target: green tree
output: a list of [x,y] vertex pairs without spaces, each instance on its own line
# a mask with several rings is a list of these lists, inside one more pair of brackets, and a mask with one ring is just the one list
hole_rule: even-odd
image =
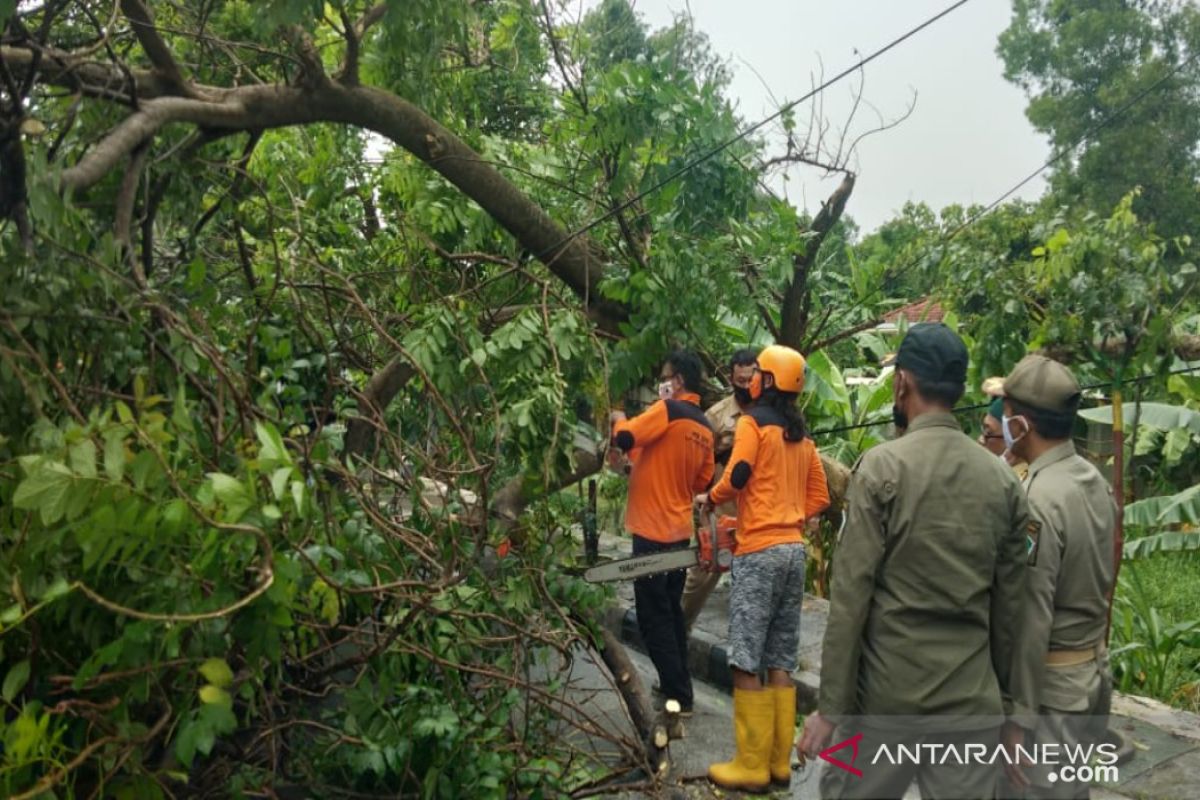
[[[1106,215],[1128,191],[1139,186],[1143,189],[1133,209],[1167,238],[1193,232],[1200,208],[1200,99],[1194,89],[1200,80],[1200,63],[1194,59],[1200,48],[1200,9],[1185,0],[1152,1],[1134,0],[1015,0],[1012,22],[1000,37],[998,51],[1005,63],[1005,76],[1028,94],[1027,116],[1038,130],[1048,135],[1056,152],[1077,142],[1088,130],[1107,119],[1113,119],[1055,166],[1051,182],[1060,202]],[[1121,116],[1115,117],[1118,110],[1158,82],[1162,82]]]
[[[620,2],[572,23],[548,3],[422,0],[408,4],[279,0],[181,4],[89,1],[7,5],[0,53],[6,225],[0,229],[0,528],[0,641],[5,709],[0,794],[88,794],[103,786],[132,796],[338,786],[393,796],[554,796],[601,778],[615,765],[579,748],[583,710],[564,707],[546,665],[561,666],[575,644],[603,642],[596,624],[605,595],[566,573],[573,500],[555,490],[599,469],[595,443],[612,397],[637,386],[652,363],[677,341],[723,356],[764,302],[775,315],[808,237],[795,211],[758,191],[761,142],[747,140],[629,203],[738,130],[720,62],[686,20],[652,33]],[[643,737],[615,733],[615,752],[654,770]],[[749,266],[775,242],[784,255],[770,275]],[[583,235],[568,234],[603,214],[612,215]],[[645,697],[629,697],[633,717],[645,710]]]

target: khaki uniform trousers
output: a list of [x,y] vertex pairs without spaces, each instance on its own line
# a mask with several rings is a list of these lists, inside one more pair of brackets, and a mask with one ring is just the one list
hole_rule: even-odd
[[[1047,664],[1037,725],[1026,737],[1027,746],[1057,744],[1060,752],[1076,751],[1099,744],[1105,736],[1112,697],[1112,678],[1106,648],[1101,648],[1097,657],[1077,664]],[[1064,780],[1060,773],[1065,764],[1077,769],[1085,764],[1069,762],[1066,756],[1060,756],[1057,764],[1039,764],[1024,768],[1033,785],[1023,793],[1013,788],[1006,780],[1002,781],[1001,797],[1027,800],[1086,800],[1090,797],[1089,784],[1079,780]]]

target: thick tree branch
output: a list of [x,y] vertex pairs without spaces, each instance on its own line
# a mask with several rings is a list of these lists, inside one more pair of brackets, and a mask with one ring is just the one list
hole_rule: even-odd
[[778,342],[793,348],[800,349],[804,337],[810,303],[809,298],[808,273],[827,235],[842,215],[855,183],[855,175],[847,173],[836,190],[825,203],[809,227],[810,234],[794,259],[792,279],[787,288],[781,310],[781,320]]
[[614,334],[628,314],[622,305],[597,298],[597,287],[604,275],[604,267],[583,237],[567,240],[567,233],[545,211],[445,127],[413,105],[395,95],[372,87],[346,87],[328,81],[319,86],[255,86],[206,91],[204,99],[169,97],[143,99],[138,110],[121,122],[77,164],[62,173],[62,185],[77,191],[89,188],[115,169],[119,161],[169,123],[187,123],[220,130],[266,129],[321,122],[340,122],[368,129],[383,135],[421,159],[488,212],[528,251],[536,256],[585,303],[590,317],[601,329]]
[[383,18],[387,11],[388,7],[388,3],[379,3],[367,11],[363,15],[354,26],[354,32],[357,39],[361,41],[362,38],[371,27]]
[[363,456],[370,448],[376,426],[382,424],[382,412],[416,373],[412,365],[401,355],[397,355],[386,365],[371,377],[361,393],[359,416],[351,419],[348,425],[344,444],[346,456]]
[[[1200,360],[1200,335],[1181,333],[1174,333],[1168,345],[1171,352],[1183,361],[1193,361]],[[1090,350],[1098,356],[1111,359],[1118,359],[1127,356],[1127,340],[1125,336],[1115,336],[1094,342]],[[1080,360],[1081,350],[1088,349],[1076,344],[1052,344],[1041,348],[1040,352],[1050,358],[1065,363],[1072,363]]]
[[33,70],[37,70],[42,83],[64,87],[88,96],[131,104],[134,95],[144,100],[177,94],[176,88],[155,70],[129,69],[127,74],[111,64],[93,60],[50,48],[44,48],[36,53],[28,48],[0,45],[0,55],[14,73],[26,76]]
[[874,328],[884,321],[882,318],[875,318],[863,322],[818,341],[808,346],[808,352],[815,352],[847,339],[861,332]]
[[140,289],[146,289],[146,277],[142,268],[142,263],[133,258],[131,230],[138,189],[149,147],[143,145],[134,149],[130,157],[128,167],[123,175],[117,195],[114,219],[114,240],[133,268],[134,279]]
[[157,73],[176,92],[182,95],[190,95],[191,91],[169,47],[160,35],[155,23],[153,13],[141,0],[121,0],[122,11],[131,24],[134,33]]
[[603,465],[602,451],[576,449],[574,456],[576,468],[549,486],[542,486],[538,481],[519,475],[511,479],[493,495],[490,510],[491,516],[497,520],[498,527],[514,539],[515,544],[520,545],[520,538],[517,534],[517,522],[520,515],[532,501],[573,485],[583,479],[600,471]]
[[360,39],[354,23],[343,8],[338,10],[343,24],[343,35],[346,41],[346,53],[344,63],[336,78],[340,82],[348,86],[359,86],[359,59]]

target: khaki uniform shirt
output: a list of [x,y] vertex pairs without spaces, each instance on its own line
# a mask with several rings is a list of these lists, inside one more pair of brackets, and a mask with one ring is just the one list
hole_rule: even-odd
[[732,449],[737,422],[744,412],[737,403],[735,396],[731,394],[720,401],[712,405],[705,413],[714,432],[715,438],[715,451],[718,456],[727,458]]
[[[734,395],[731,394],[722,400],[712,405],[705,413],[713,430],[715,438],[715,452],[718,460],[714,477],[714,485],[720,481],[723,476],[728,458],[732,450],[737,421],[742,416],[743,412]],[[716,513],[721,516],[737,516],[737,507],[735,502],[731,501],[715,507]]]
[[[1010,707],[1009,679],[1025,570],[1028,511],[1023,491],[1011,469],[963,433],[950,413],[930,413],[915,418],[903,437],[874,448],[861,457],[851,478],[846,519],[834,558],[831,606],[823,647],[819,708],[823,715],[972,715],[975,727],[998,723]],[[962,721],[944,727],[966,727]]]
[[[1045,660],[1048,650],[1089,650],[1102,642],[1108,623],[1108,598],[1115,582],[1114,537],[1116,506],[1111,487],[1094,465],[1078,455],[1069,440],[1040,455],[1030,466],[1025,482],[1032,519],[1027,541],[1029,566],[1025,601],[1021,612],[1017,660],[1014,666],[1014,694],[1020,714],[1034,714],[1042,706],[1064,711],[1086,711],[1088,703],[1061,696],[1057,680],[1053,691],[1048,692]],[[1033,720],[1018,719],[1023,726],[1033,727]]]

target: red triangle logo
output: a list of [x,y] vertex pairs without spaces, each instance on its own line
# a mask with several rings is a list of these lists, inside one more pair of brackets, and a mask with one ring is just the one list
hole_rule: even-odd
[[[852,766],[859,753],[859,743],[863,737],[862,732],[827,748],[819,753],[820,758],[858,777],[862,777],[862,771]],[[849,746],[852,750],[850,758],[850,763],[846,763],[839,759],[832,756],[832,754]]]

